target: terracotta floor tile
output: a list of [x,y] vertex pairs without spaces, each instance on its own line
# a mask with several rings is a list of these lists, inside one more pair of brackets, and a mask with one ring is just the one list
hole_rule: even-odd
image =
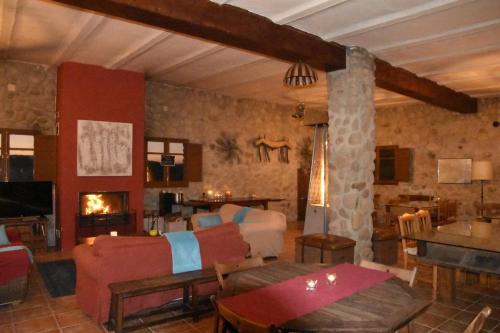
[[38,306],[36,307],[26,309],[18,310],[17,309],[13,311],[12,310],[12,314],[14,322],[18,322],[39,317],[44,317],[50,314],[51,312],[48,306]]
[[432,313],[427,312],[425,313],[424,313],[420,316],[416,318],[414,322],[423,325],[433,328],[437,327],[438,326],[448,319],[448,318],[437,315]]
[[432,304],[427,312],[430,313],[440,316],[446,317],[450,317],[450,318],[457,314],[460,310],[456,308],[439,303],[436,303]]
[[14,329],[13,324],[0,324],[0,333],[14,333]]
[[467,324],[469,323],[473,320],[476,315],[476,313],[466,311],[462,311],[453,317],[453,320],[463,323]]
[[88,323],[86,324],[81,324],[73,326],[67,327],[62,328],[62,332],[65,333],[102,333],[106,331],[100,327],[102,326],[94,323]]
[[64,312],[72,310],[76,310],[80,308],[77,302],[76,297],[75,295],[68,295],[70,296],[66,296],[54,298],[49,298],[48,301],[49,307],[56,313]]
[[0,325],[9,324],[12,322],[12,313],[9,311],[3,311],[5,312],[0,312]]
[[41,295],[28,295],[25,300],[25,301],[21,303],[15,307],[15,310],[21,310],[38,307],[42,307],[47,306],[47,302],[45,297],[44,296],[40,294]]
[[86,315],[80,310],[79,309],[77,310],[73,310],[65,312],[60,312],[55,315],[59,325],[61,328],[65,327],[72,326],[84,323],[93,323],[93,321]]
[[48,331],[53,330],[58,330],[57,324],[55,318],[52,316],[47,316],[45,317],[41,317],[28,320],[20,322],[14,324],[16,333],[35,333]]
[[494,328],[498,325],[500,324],[500,322],[497,320],[491,318],[487,318],[483,326],[483,329],[488,330],[490,330]]
[[411,332],[414,333],[427,333],[431,331],[433,329],[416,323],[415,322],[412,326]]
[[171,333],[180,332],[184,333],[191,332],[198,332],[198,330],[194,327],[190,325],[183,320],[181,321],[171,322],[151,327],[152,331],[156,333]]
[[468,325],[453,320],[449,320],[436,328],[438,329],[445,332],[450,333],[462,333],[467,326]]

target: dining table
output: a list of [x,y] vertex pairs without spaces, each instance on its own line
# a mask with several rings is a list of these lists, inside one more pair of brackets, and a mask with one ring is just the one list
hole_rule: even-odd
[[[281,262],[275,262],[264,266],[230,274],[225,281],[225,288],[217,300],[219,309],[226,310],[250,321],[265,325],[279,327],[281,332],[394,332],[405,326],[430,306],[432,301],[429,295],[409,287],[408,283],[397,278],[390,273],[365,268],[348,263],[332,266],[321,264],[308,264]],[[305,289],[308,280],[317,281],[317,287],[312,290]],[[334,274],[336,278],[333,283],[329,283],[327,276]]]
[[472,220],[463,220],[435,228],[431,230],[416,233],[405,236],[405,238],[417,241],[417,261],[438,266],[438,276],[437,295],[440,300],[452,302],[456,299],[456,269],[463,269],[472,272],[500,275],[500,225]]

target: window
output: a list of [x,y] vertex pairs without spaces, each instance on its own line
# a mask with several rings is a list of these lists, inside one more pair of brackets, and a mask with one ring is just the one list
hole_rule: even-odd
[[[185,165],[185,148],[187,140],[178,139],[156,138],[146,138],[145,142],[146,166],[145,185],[149,187],[179,187],[188,186],[188,182]],[[173,165],[166,161],[168,156],[173,156]]]
[[27,130],[0,129],[0,155],[1,159],[0,168],[0,172],[2,180],[7,181],[33,181],[34,173],[34,138],[35,132]]

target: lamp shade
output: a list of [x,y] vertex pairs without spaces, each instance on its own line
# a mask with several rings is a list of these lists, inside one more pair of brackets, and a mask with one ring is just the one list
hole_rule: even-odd
[[483,160],[481,161],[473,161],[472,166],[472,180],[492,180],[493,178],[493,166],[491,161]]
[[307,64],[302,62],[299,62],[292,65],[287,71],[284,78],[283,82],[285,86],[294,87],[303,87],[315,84],[318,80],[318,76],[312,67]]

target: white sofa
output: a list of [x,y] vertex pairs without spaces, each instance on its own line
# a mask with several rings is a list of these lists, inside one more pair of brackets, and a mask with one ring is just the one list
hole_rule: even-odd
[[[282,250],[284,233],[287,227],[285,215],[280,212],[270,210],[252,209],[244,216],[243,223],[239,224],[240,231],[245,241],[250,244],[252,256],[259,255],[263,257],[278,257]],[[223,223],[233,223],[233,218],[242,207],[231,204],[226,204],[221,207],[219,211],[215,213],[199,213],[192,215],[191,220],[194,231],[205,229],[198,223],[198,218],[202,216],[219,215]]]

